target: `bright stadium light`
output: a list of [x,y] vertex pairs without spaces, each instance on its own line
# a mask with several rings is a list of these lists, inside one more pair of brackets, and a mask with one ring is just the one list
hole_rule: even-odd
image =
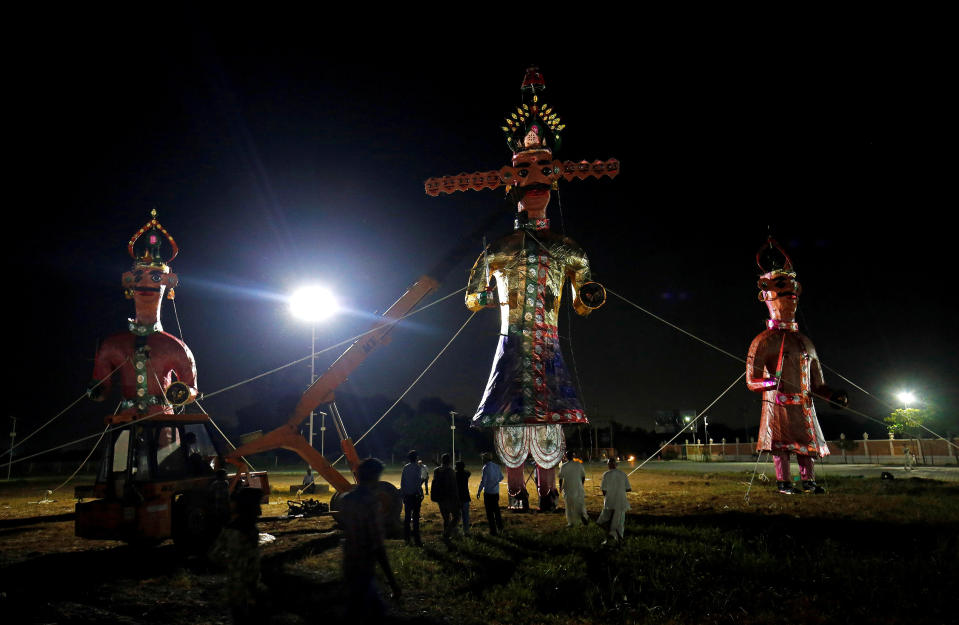
[[296,317],[305,321],[314,322],[322,321],[335,313],[338,307],[332,293],[323,287],[309,286],[298,289],[291,295],[289,302],[291,313]]
[[[338,310],[338,305],[331,292],[320,286],[307,286],[299,289],[292,294],[289,299],[289,304],[292,315],[299,319],[310,322],[312,327],[310,370],[310,387],[315,382],[316,330],[316,323],[328,318]],[[309,432],[308,439],[309,445],[313,448],[315,410],[311,410],[309,417]],[[321,454],[325,454],[325,412],[321,412]],[[307,474],[308,480],[312,482],[312,474],[311,469],[308,465]]]

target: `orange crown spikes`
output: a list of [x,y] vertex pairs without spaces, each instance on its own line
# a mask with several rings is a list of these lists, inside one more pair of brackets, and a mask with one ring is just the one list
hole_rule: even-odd
[[[157,212],[154,208],[151,212],[151,219],[133,235],[128,244],[128,252],[134,260],[134,267],[151,267],[160,268],[169,271],[167,264],[177,256],[179,249],[174,239],[156,219]],[[161,249],[164,238],[169,244],[172,251],[168,259],[164,260]],[[137,243],[143,236],[141,251],[137,250]]]

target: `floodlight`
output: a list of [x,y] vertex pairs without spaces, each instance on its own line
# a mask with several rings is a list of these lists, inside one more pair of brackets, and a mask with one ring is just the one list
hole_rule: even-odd
[[316,322],[324,320],[336,312],[338,306],[332,294],[326,288],[315,286],[307,286],[299,289],[293,293],[289,300],[291,313],[296,317],[305,321]]

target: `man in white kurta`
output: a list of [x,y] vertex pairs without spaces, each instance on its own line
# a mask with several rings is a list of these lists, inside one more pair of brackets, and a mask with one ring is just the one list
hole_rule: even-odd
[[571,527],[580,522],[584,525],[588,524],[589,518],[585,507],[584,494],[584,484],[586,476],[583,464],[575,460],[573,451],[567,451],[567,460],[562,466],[559,472],[559,484],[565,500],[567,527]]
[[612,457],[608,462],[608,471],[603,474],[601,489],[604,495],[604,507],[597,523],[602,525],[609,521],[609,535],[611,540],[616,541],[622,540],[624,533],[625,512],[630,508],[626,493],[632,491],[627,475],[616,468],[618,463]]

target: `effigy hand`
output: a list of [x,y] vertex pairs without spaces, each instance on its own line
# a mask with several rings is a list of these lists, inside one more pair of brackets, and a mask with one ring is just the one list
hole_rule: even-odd
[[587,282],[580,287],[579,294],[580,298],[585,306],[590,309],[595,309],[601,307],[606,301],[606,290],[602,285],[596,282]]
[[172,405],[177,406],[191,402],[191,389],[187,384],[181,381],[175,381],[165,390],[165,395],[167,399]]
[[848,406],[848,396],[845,390],[837,390],[830,396],[830,407],[837,409],[842,409]]

